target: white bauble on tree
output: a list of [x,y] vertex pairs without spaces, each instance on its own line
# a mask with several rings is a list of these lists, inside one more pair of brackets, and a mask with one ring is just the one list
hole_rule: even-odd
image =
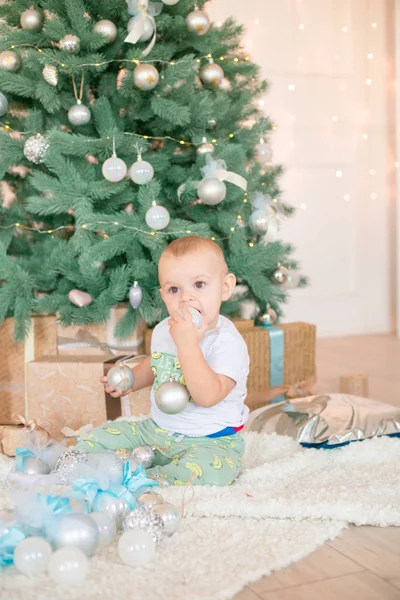
[[158,84],[159,80],[159,74],[157,70],[153,65],[149,64],[142,63],[137,65],[133,72],[134,81],[134,85],[139,89],[145,91],[150,91]]
[[44,18],[43,13],[35,9],[28,9],[21,14],[20,21],[22,29],[33,32],[37,32],[41,30],[43,23]]
[[194,10],[187,15],[186,19],[186,23],[189,31],[196,34],[200,36],[204,35],[209,29],[211,25],[210,19],[205,11],[201,10]]
[[68,112],[68,119],[71,124],[77,126],[82,126],[88,124],[91,120],[91,113],[90,109],[79,101],[70,108]]
[[257,322],[260,326],[270,326],[277,322],[277,315],[275,311],[275,310],[270,307],[268,307],[264,314],[258,315]]
[[259,143],[256,145],[254,150],[256,159],[259,164],[264,165],[271,163],[273,153],[270,144],[265,142],[263,138],[261,138]]
[[165,207],[154,204],[146,212],[145,219],[147,224],[149,228],[156,230],[161,230],[168,226],[170,219],[170,215],[168,211]]
[[8,109],[8,101],[5,95],[1,92],[0,93],[0,117],[7,113]]
[[39,164],[43,162],[45,158],[47,151],[49,147],[49,143],[46,137],[41,135],[31,136],[31,137],[27,139],[24,145],[24,154],[27,159],[31,162],[35,164]]
[[[152,21],[150,18],[146,17],[143,23],[143,32],[137,41],[144,42],[148,41],[152,37],[154,33],[154,29]],[[129,34],[137,23],[142,17],[140,14],[131,18],[128,23],[127,27]]]
[[59,41],[59,45],[60,49],[71,53],[78,53],[80,49],[80,41],[79,37],[73,34],[69,34],[65,36]]
[[217,205],[225,199],[226,195],[226,187],[225,183],[216,177],[209,177],[202,180],[199,185],[198,190],[198,196],[202,202],[208,205]]
[[93,301],[93,300],[92,296],[88,293],[77,289],[74,289],[69,292],[68,297],[70,301],[70,302],[79,307],[84,307],[90,305]]
[[198,155],[203,156],[207,154],[211,154],[213,153],[215,148],[213,144],[208,142],[207,141],[206,137],[203,137],[202,142],[198,147],[197,146],[196,152]]
[[275,270],[273,273],[272,278],[274,282],[274,283],[279,284],[281,285],[286,283],[288,279],[289,273],[288,269],[284,266],[283,265],[279,265]]
[[300,275],[297,271],[293,270],[289,270],[286,282],[280,285],[281,288],[286,289],[293,289],[297,288],[300,282]]
[[251,228],[255,233],[262,234],[267,232],[270,220],[270,216],[268,212],[263,208],[262,209],[258,209],[253,212],[250,216],[249,220],[249,224]]
[[118,182],[122,180],[126,176],[127,172],[127,167],[124,161],[115,155],[105,161],[102,166],[102,173],[105,178],[106,179],[111,182]]
[[154,175],[154,170],[151,164],[147,161],[137,160],[131,167],[129,171],[129,175],[132,181],[137,184],[141,185],[149,183],[152,179]]
[[164,4],[169,6],[177,4],[180,1],[178,0],[162,0],[162,1]]
[[219,86],[224,78],[224,73],[222,68],[211,60],[208,64],[204,65],[200,70],[199,76],[203,84],[214,86]]
[[102,34],[106,39],[108,43],[113,43],[117,36],[118,31],[116,25],[111,21],[107,19],[102,19],[96,23],[93,29],[94,31]]

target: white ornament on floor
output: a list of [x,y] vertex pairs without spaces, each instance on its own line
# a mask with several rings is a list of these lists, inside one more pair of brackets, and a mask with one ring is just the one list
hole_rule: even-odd
[[[73,547],[69,548],[61,548],[52,555],[49,562],[49,577],[55,582],[66,586],[75,585],[82,583],[85,579],[89,568],[89,562],[87,556],[78,548]],[[42,600],[44,600],[42,594],[40,594]],[[54,588],[52,593],[54,599]]]
[[151,536],[148,532],[141,530],[130,530],[123,533],[118,543],[118,552],[123,562],[131,566],[139,566],[147,563],[156,555],[156,545]]
[[47,540],[39,537],[28,537],[19,543],[14,552],[14,563],[16,568],[22,573],[26,575],[36,575],[42,573],[47,569],[52,552],[52,549]]

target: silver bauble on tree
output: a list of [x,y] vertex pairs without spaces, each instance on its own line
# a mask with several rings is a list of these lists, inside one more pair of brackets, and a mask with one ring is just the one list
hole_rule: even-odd
[[206,154],[211,154],[213,153],[215,148],[213,144],[208,142],[207,141],[206,137],[203,137],[202,142],[198,147],[197,146],[196,152],[198,155],[203,156]]
[[261,138],[259,143],[255,147],[254,151],[257,162],[262,165],[266,165],[270,163],[273,155],[272,150],[270,144],[265,142],[263,138]]
[[170,215],[168,211],[165,207],[155,204],[153,204],[147,211],[145,217],[146,223],[149,228],[156,230],[161,230],[168,226],[170,219]]
[[43,25],[44,17],[43,13],[35,9],[28,9],[21,14],[20,21],[22,29],[27,31],[36,32],[40,31]]
[[158,408],[163,412],[167,414],[176,414],[183,411],[186,407],[189,401],[189,393],[186,387],[170,378],[171,380],[160,385],[155,392],[155,402]]
[[[154,31],[153,24],[150,18],[146,17],[143,23],[143,32],[137,41],[141,42],[145,42],[149,40],[153,35]],[[129,21],[127,27],[129,34],[135,26],[138,21],[143,16],[139,15],[132,17]]]
[[132,388],[134,383],[134,375],[132,369],[126,365],[122,364],[113,367],[108,371],[107,376],[108,384],[116,389],[116,390],[124,392]]
[[4,51],[0,53],[0,70],[11,72],[16,72],[20,69],[21,65],[21,59],[17,53],[12,51]]
[[209,17],[205,11],[201,10],[194,10],[187,15],[186,19],[186,23],[189,31],[196,34],[200,36],[204,35],[210,29],[211,23]]
[[1,92],[0,93],[0,117],[6,114],[8,110],[8,101],[5,95]]
[[78,53],[80,49],[80,41],[79,37],[73,34],[68,34],[62,38],[59,42],[59,45],[60,49],[71,53]]
[[199,74],[201,80],[203,84],[213,86],[219,86],[222,81],[224,77],[224,73],[222,68],[211,60],[210,62],[202,67]]
[[122,180],[126,176],[127,172],[127,167],[126,163],[115,155],[114,155],[103,163],[102,168],[102,173],[105,179],[111,182],[118,182]]
[[24,154],[27,159],[31,162],[35,164],[39,164],[43,162],[45,158],[47,151],[49,147],[49,143],[46,137],[41,135],[37,135],[31,137],[27,139],[24,145]]
[[118,31],[116,25],[111,21],[107,19],[102,19],[96,23],[93,29],[94,31],[103,35],[106,39],[108,43],[113,43],[116,39]]
[[91,112],[89,108],[83,104],[78,100],[76,104],[71,107],[68,112],[68,119],[71,124],[77,126],[82,126],[88,124],[91,120]]
[[208,205],[216,205],[225,199],[226,195],[226,187],[225,183],[216,177],[208,177],[201,181],[198,187],[198,196],[202,202]]
[[133,72],[134,84],[138,89],[145,91],[150,91],[158,84],[159,80],[159,74],[156,68],[150,64],[142,63],[137,65]]
[[143,465],[145,469],[151,468],[154,464],[155,454],[153,449],[147,445],[142,446],[138,446],[132,451],[131,458],[139,465]]
[[288,274],[286,282],[280,285],[281,288],[286,289],[294,289],[298,287],[300,282],[300,275],[297,271],[293,270],[288,270]]
[[129,293],[129,300],[132,307],[132,308],[137,309],[140,305],[142,298],[142,288],[139,286],[137,281],[135,281],[133,286],[130,288]]
[[58,82],[58,72],[56,67],[52,65],[45,65],[45,66],[42,71],[43,78],[44,78],[46,82],[53,86],[56,86]]
[[268,213],[265,209],[261,208],[254,211],[250,216],[249,220],[249,224],[251,228],[255,233],[262,234],[267,232],[269,224],[270,219],[270,215]]
[[152,166],[149,162],[139,159],[134,163],[133,163],[129,171],[129,175],[132,181],[137,184],[141,185],[149,183],[152,179],[154,175],[154,170]]
[[289,273],[288,269],[282,265],[279,265],[275,270],[273,273],[272,278],[275,284],[283,284],[287,281]]

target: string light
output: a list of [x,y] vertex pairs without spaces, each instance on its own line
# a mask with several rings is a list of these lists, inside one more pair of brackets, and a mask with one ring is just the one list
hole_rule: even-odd
[[336,173],[336,177],[341,178],[343,174],[343,172],[339,170],[337,170]]
[[370,169],[369,172],[370,175],[373,176],[377,173],[376,172],[374,169]]
[[372,79],[369,78],[365,80],[366,85],[371,85],[372,83]]
[[370,196],[371,199],[373,200],[377,199],[377,194],[375,193],[371,193]]
[[338,117],[335,115],[332,116],[332,121],[335,122],[337,122],[338,121]]
[[348,28],[347,26],[343,26],[342,28],[342,32],[346,33],[348,32]]
[[368,135],[367,133],[363,133],[361,137],[362,137],[363,140],[367,140],[368,139]]
[[303,24],[299,24],[298,28],[300,29],[298,30],[303,30],[305,29],[305,25]]
[[288,87],[289,91],[294,91],[296,89],[294,84],[290,84]]
[[399,168],[400,164],[400,162],[396,161],[394,164],[394,166],[396,169]]
[[374,22],[372,24],[371,22],[371,27],[376,28],[377,28],[377,24],[378,23]]
[[350,199],[350,195],[349,194],[345,194],[344,196],[344,200],[347,201],[351,200]]
[[367,56],[368,59],[372,60],[374,56],[373,53],[368,53]]

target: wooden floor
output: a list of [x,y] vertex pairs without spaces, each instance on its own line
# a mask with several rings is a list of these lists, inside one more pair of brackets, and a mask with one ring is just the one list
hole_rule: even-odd
[[[247,587],[235,596],[235,600],[328,600],[400,600],[400,528],[352,527],[332,542],[328,542],[306,558],[286,569],[270,575]],[[339,392],[339,376],[348,373],[366,373],[369,379],[369,396],[400,407],[400,341],[393,335],[377,335],[319,340],[317,346],[318,392]]]

